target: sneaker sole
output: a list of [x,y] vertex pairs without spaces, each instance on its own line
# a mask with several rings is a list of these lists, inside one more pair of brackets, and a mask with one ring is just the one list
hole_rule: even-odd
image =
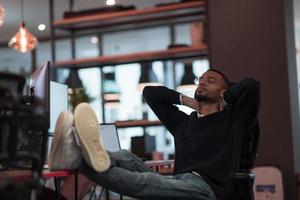
[[106,151],[103,144],[102,137],[100,131],[100,126],[96,116],[89,104],[85,103],[81,103],[75,108],[74,115],[74,119],[75,125],[77,132],[78,138],[79,138],[83,154],[83,156],[88,164],[98,172],[103,172],[107,170],[110,166],[111,162],[109,156]]
[[72,114],[70,112],[66,112],[67,111],[60,113],[60,114],[56,122],[54,134],[51,146],[50,151],[48,158],[48,165],[50,170],[56,170],[52,167],[54,167],[54,161],[56,153],[61,141],[62,141],[63,135],[73,124],[74,119]]

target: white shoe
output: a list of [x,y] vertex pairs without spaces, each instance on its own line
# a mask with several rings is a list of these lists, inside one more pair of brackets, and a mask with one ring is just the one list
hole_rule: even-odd
[[110,158],[108,154],[105,150],[102,140],[102,137],[100,131],[100,126],[98,121],[96,115],[88,103],[81,103],[75,108],[74,115],[74,120],[77,133],[80,143],[84,159],[89,165],[97,171],[100,172],[106,171],[110,167],[111,163]]
[[48,160],[48,165],[50,170],[73,169],[78,169],[82,158],[82,153],[80,147],[77,145],[73,129],[73,122],[74,122],[72,113],[68,112],[62,112],[57,119],[53,138],[49,155]]

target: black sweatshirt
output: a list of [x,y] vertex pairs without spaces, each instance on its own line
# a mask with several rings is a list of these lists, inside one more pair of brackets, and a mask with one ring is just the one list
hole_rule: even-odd
[[195,171],[201,175],[211,186],[219,200],[229,200],[230,196],[233,191],[233,184],[232,173],[238,171],[241,152],[242,136],[248,133],[257,121],[257,116],[259,105],[259,83],[253,79],[247,78],[238,83],[231,86],[224,94],[224,101],[229,104],[223,111],[214,113],[198,118],[196,111],[188,115],[181,111],[173,104],[180,104],[179,93],[162,86],[149,86],[144,88],[143,94],[147,103],[173,136],[175,143],[175,159],[174,172],[175,174]]

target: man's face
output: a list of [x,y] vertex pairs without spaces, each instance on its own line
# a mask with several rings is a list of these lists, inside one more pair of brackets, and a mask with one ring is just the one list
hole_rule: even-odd
[[197,88],[195,92],[195,98],[199,101],[201,101],[215,103],[219,101],[221,97],[221,94],[225,88],[224,80],[223,79],[221,75],[216,72],[212,71],[206,71],[199,79],[199,83]]

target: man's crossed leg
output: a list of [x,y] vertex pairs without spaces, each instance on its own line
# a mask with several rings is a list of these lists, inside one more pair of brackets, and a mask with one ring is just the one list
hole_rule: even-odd
[[[192,173],[186,173],[178,174],[173,177],[164,177],[145,165],[138,157],[126,150],[122,150],[117,152],[106,152],[103,144],[98,121],[95,114],[90,106],[86,103],[82,103],[77,106],[74,113],[75,130],[72,126],[73,119],[70,113],[64,112],[59,116],[55,130],[54,140],[49,157],[49,165],[50,169],[79,169],[82,174],[101,186],[118,193],[140,199],[179,199],[216,200],[214,194],[209,185],[199,176]],[[79,138],[80,148],[76,143],[75,134]],[[69,153],[74,150],[72,155]]]

